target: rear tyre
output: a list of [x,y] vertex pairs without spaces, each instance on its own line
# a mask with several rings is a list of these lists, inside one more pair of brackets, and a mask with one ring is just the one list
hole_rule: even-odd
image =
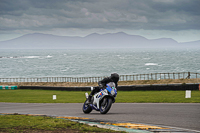
[[104,103],[103,101],[100,105],[100,112],[101,114],[105,114],[110,110],[112,103],[112,99],[108,97],[107,99],[106,96],[104,100],[106,101]]
[[83,105],[83,108],[82,109],[85,114],[87,114],[91,112],[92,111],[92,107],[88,104],[85,103],[88,103],[88,100],[86,100]]

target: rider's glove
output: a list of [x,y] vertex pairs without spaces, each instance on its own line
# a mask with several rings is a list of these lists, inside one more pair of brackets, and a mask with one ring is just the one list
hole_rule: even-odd
[[101,84],[99,84],[99,88],[102,89],[103,89],[103,85]]

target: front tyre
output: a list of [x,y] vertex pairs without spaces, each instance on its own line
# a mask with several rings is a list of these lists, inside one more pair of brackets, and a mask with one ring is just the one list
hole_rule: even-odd
[[92,111],[92,107],[88,104],[87,105],[88,101],[89,100],[86,100],[83,105],[83,108],[82,109],[85,114],[87,114],[91,112]]
[[106,96],[103,100],[103,101],[100,105],[100,112],[101,114],[105,114],[110,110],[112,103],[112,99],[108,97],[106,99]]

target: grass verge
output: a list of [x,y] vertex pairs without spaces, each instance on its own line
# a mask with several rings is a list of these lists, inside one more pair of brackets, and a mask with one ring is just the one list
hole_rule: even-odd
[[14,133],[23,132],[49,132],[65,132],[69,133],[80,132],[117,132],[112,130],[107,129],[99,128],[95,126],[91,126],[84,124],[67,120],[63,119],[54,118],[46,116],[37,116],[19,115],[0,115],[0,132],[10,132]]
[[[18,89],[20,90],[0,90],[0,102],[6,102],[27,103],[82,103],[86,100],[85,99],[84,91],[63,91],[43,90],[22,90]],[[116,100],[117,103],[200,103],[200,91],[192,91],[191,94],[191,98],[185,98],[185,91],[118,91],[118,94]],[[57,100],[53,100],[53,95],[56,95]]]

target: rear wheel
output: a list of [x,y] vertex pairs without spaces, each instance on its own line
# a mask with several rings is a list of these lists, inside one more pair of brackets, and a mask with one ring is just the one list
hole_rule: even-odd
[[85,114],[87,114],[91,112],[92,111],[92,107],[88,104],[87,105],[88,101],[89,100],[86,100],[83,105],[83,108],[82,109]]
[[103,101],[100,105],[100,112],[101,114],[105,114],[110,110],[112,103],[112,99],[108,97],[106,99],[106,96],[103,100]]

